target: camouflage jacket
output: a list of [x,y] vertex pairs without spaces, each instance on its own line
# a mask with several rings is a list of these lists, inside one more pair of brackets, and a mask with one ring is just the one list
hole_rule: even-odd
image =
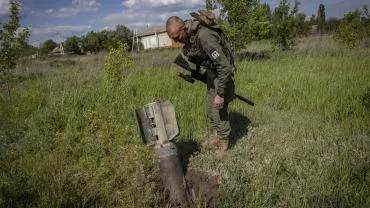
[[215,30],[201,24],[198,21],[190,20],[185,22],[189,31],[189,36],[187,41],[184,45],[182,49],[184,55],[188,57],[190,61],[194,63],[198,66],[201,66],[205,68],[207,73],[208,88],[215,88],[217,95],[224,97],[226,88],[230,88],[230,86],[234,86],[234,67],[233,58],[231,52],[225,39]]

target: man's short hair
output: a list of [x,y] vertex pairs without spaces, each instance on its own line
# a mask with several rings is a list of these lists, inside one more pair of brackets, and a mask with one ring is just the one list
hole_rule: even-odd
[[170,17],[169,17],[166,23],[166,29],[168,32],[169,27],[174,24],[178,24],[179,26],[183,26],[185,24],[183,20],[177,16],[172,16]]

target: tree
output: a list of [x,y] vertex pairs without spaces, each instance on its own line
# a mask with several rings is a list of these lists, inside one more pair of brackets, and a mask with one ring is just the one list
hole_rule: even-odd
[[350,48],[354,48],[358,46],[361,41],[367,36],[369,35],[367,31],[369,22],[369,18],[364,18],[364,13],[366,13],[366,11],[365,10],[362,14],[360,11],[356,10],[353,12],[351,12],[345,15],[340,21],[339,26],[335,34],[334,38],[338,41],[345,44]]
[[37,53],[38,52],[38,48],[34,46],[27,44],[26,44],[21,51],[21,55],[22,57],[27,56],[33,55]]
[[310,23],[305,21],[306,15],[304,13],[300,13],[296,15],[296,22],[297,30],[297,34],[301,36],[304,36],[308,34],[310,30]]
[[253,40],[259,40],[271,38],[272,34],[271,13],[271,12],[270,8],[268,4],[261,4],[257,6],[256,6],[251,14],[251,16],[255,24],[251,24],[251,30],[250,28],[251,33],[253,36]]
[[73,52],[78,54],[82,52],[81,51],[80,45],[81,41],[80,38],[79,38],[75,36],[71,36],[73,37],[68,37],[64,43],[64,49],[68,52]]
[[126,44],[128,46],[125,48],[131,49],[132,43],[133,33],[130,29],[125,26],[121,25],[117,25],[115,30],[113,31],[109,31],[105,30],[98,32],[97,33],[92,31],[87,34],[86,36],[81,39],[82,45],[84,50],[96,53],[101,51],[104,50],[108,51],[112,48],[116,48],[119,46],[119,42]]
[[309,22],[310,22],[310,25],[316,25],[317,23],[316,17],[313,13],[312,15]]
[[30,30],[26,28],[24,29],[20,29],[20,25],[19,12],[20,5],[18,1],[13,0],[10,2],[9,21],[10,22],[6,23],[0,22],[0,38],[0,74],[5,76],[11,73],[11,72],[16,66],[17,61],[21,55],[21,50],[27,45],[27,41],[30,34]]
[[53,49],[55,49],[58,45],[57,43],[50,39],[45,41],[40,45],[40,52],[45,55],[46,54],[50,53]]
[[217,2],[220,6],[220,16],[223,21],[220,22],[221,25],[229,39],[234,49],[238,49],[244,47],[255,38],[253,35],[253,27],[258,23],[255,18],[260,15],[256,15],[256,9],[259,4],[259,0],[236,0],[232,1],[226,0],[217,0]]
[[112,32],[112,39],[113,45],[111,46],[116,48],[120,45],[118,43],[120,42],[126,44],[129,49],[131,49],[132,45],[133,33],[130,29],[123,25],[117,25],[116,28],[116,30]]
[[95,53],[99,52],[102,48],[101,40],[99,39],[99,35],[96,33],[92,31],[90,32],[89,32],[83,40],[83,46],[84,50],[89,51]]
[[273,17],[273,39],[272,41],[273,47],[277,47],[282,50],[286,50],[295,44],[295,39],[297,35],[297,19],[296,15],[298,11],[298,7],[299,3],[295,2],[293,9],[290,8],[290,4],[285,0],[281,0],[279,7],[275,8],[275,11]]
[[215,3],[216,5],[215,0],[206,0],[206,8],[207,10],[211,10],[215,9]]
[[334,33],[336,31],[339,26],[339,24],[340,20],[336,18],[329,18],[326,22],[326,28],[325,30],[329,33]]
[[264,3],[263,5],[262,3],[262,6],[264,9],[269,20],[272,20],[272,12],[270,7],[268,3]]
[[325,11],[325,7],[322,3],[321,5],[320,3],[317,16],[317,27],[320,34],[323,34],[325,31],[325,26],[326,18]]

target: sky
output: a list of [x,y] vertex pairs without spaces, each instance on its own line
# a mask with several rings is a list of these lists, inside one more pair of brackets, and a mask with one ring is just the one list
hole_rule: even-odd
[[[21,26],[31,28],[30,44],[37,46],[42,42],[48,39],[52,39],[56,41],[60,41],[70,36],[74,35],[81,36],[90,31],[100,31],[106,29],[110,30],[119,24],[124,25],[132,29],[163,25],[168,17],[174,15],[184,18],[190,18],[189,14],[190,12],[205,8],[205,0],[21,0],[22,4],[21,19]],[[340,17],[344,14],[359,8],[361,9],[366,3],[370,8],[370,0],[300,0],[300,5],[299,10],[305,13],[309,18],[312,14],[316,14],[320,2],[326,6],[326,17]],[[6,21],[10,0],[0,0],[0,20]],[[271,8],[275,8],[279,4],[280,0],[260,0],[261,2],[270,4]]]

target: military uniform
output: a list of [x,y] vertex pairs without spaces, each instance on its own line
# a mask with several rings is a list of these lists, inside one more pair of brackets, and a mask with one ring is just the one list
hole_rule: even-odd
[[[235,69],[231,52],[222,32],[204,25],[198,21],[192,20],[184,22],[188,29],[189,36],[182,49],[185,56],[187,56],[191,62],[195,63],[197,66],[201,66],[205,68],[207,73],[207,104],[208,114],[210,118],[211,128],[217,130],[218,138],[221,139],[228,139],[231,129],[228,114],[228,104],[234,99],[235,95],[234,71]],[[214,101],[216,94],[224,98],[224,104],[222,109],[217,109]]]

